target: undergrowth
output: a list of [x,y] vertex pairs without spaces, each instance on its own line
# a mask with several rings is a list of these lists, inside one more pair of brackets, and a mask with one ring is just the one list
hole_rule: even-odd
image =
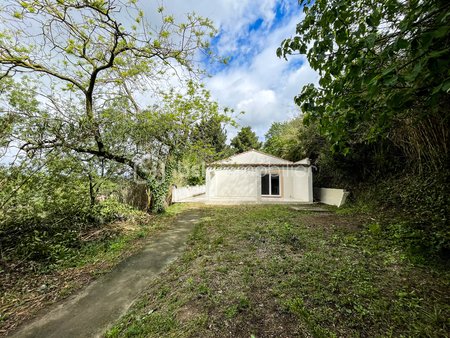
[[170,225],[174,217],[185,209],[186,205],[179,205],[167,208],[167,213],[158,215],[149,215],[119,204],[114,201],[108,201],[95,207],[104,221],[108,219],[114,221],[106,223],[99,222],[83,229],[78,233],[72,229],[69,234],[63,234],[70,229],[59,228],[58,233],[50,233],[44,237],[32,237],[29,241],[24,243],[28,249],[28,254],[22,259],[18,259],[18,251],[10,250],[1,262],[0,269],[0,336],[8,333],[25,320],[33,316],[37,311],[66,297],[87,285],[94,279],[110,270],[119,262],[141,249],[145,244],[147,238],[160,229]]
[[42,214],[28,215],[28,217],[8,218],[9,223],[3,222],[0,234],[2,244],[1,251],[1,261],[4,268],[10,265],[15,267],[28,265],[34,269],[51,269],[59,265],[75,261],[77,257],[83,256],[85,252],[91,251],[95,248],[107,246],[114,242],[121,234],[121,228],[113,226],[114,222],[123,221],[130,221],[138,223],[145,222],[147,215],[128,206],[121,204],[114,200],[108,200],[96,205],[92,208],[83,208],[77,211],[69,210],[59,210]]
[[450,193],[450,174],[447,170],[436,174],[431,173],[413,174],[387,179],[376,184],[368,186],[362,186],[353,193],[353,201],[337,212],[342,214],[355,213],[372,215],[372,228],[376,230],[378,236],[388,239],[394,244],[403,247],[412,261],[423,264],[448,263],[450,256]]
[[158,278],[151,282],[147,290],[128,313],[107,333],[107,337],[157,336],[162,337],[268,337],[281,336],[285,337],[426,336],[444,337],[449,329],[447,319],[450,313],[448,289],[448,270],[412,264],[402,248],[383,236],[379,226],[374,224],[370,215],[358,214],[300,212],[281,206],[241,206],[235,207],[205,209],[203,218],[194,231],[183,256],[173,264]]

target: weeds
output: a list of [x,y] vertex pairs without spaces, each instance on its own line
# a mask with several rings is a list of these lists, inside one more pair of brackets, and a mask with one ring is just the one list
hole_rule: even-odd
[[[106,225],[93,231],[86,233],[87,240],[81,240],[77,248],[71,248],[62,239],[59,246],[43,246],[55,258],[36,262],[30,261],[22,266],[12,265],[0,273],[0,301],[1,305],[0,324],[0,335],[7,332],[22,321],[34,314],[39,309],[68,296],[81,288],[100,275],[110,271],[114,265],[138,250],[144,245],[146,237],[169,224],[175,215],[182,211],[187,206],[178,206],[174,208],[169,208],[169,213],[151,217],[140,214],[138,218]],[[34,240],[39,244],[39,240]]]
[[[139,324],[139,319],[151,309],[159,309],[161,315],[177,314],[171,320],[170,330],[157,333],[162,337],[181,337],[204,336],[227,337],[310,336],[319,337],[348,336],[445,336],[449,329],[447,319],[450,315],[448,270],[414,265],[406,256],[402,246],[386,237],[383,226],[367,217],[367,225],[353,214],[311,214],[294,211],[282,206],[243,206],[226,208],[209,208],[191,237],[184,255],[156,280],[151,283],[140,307],[136,307],[109,332],[108,337],[131,337],[138,326],[142,336],[153,336],[154,328]],[[162,286],[171,292],[158,297]]]

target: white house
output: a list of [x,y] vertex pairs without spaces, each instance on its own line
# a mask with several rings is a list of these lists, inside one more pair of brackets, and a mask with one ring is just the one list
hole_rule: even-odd
[[313,203],[313,189],[312,170],[309,159],[306,158],[297,162],[292,162],[255,150],[251,150],[210,164],[206,167],[206,201],[211,203],[244,202],[269,203],[304,202]]

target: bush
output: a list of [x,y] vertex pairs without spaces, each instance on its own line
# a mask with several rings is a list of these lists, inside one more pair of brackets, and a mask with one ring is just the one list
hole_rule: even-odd
[[430,171],[418,174],[411,174],[395,178],[387,178],[375,185],[370,184],[362,185],[353,193],[355,204],[370,206],[371,210],[383,215],[383,229],[391,238],[406,248],[413,258],[420,259],[426,256],[448,259],[450,254],[450,229],[449,225],[450,213],[450,200],[448,192],[450,188],[450,174],[448,170],[443,170],[438,172]]
[[30,174],[13,168],[8,171],[0,172],[0,181],[2,185],[0,192],[0,203],[4,206],[0,211],[0,256],[3,263],[13,263],[18,262],[25,263],[30,261],[48,264],[52,264],[75,255],[84,243],[81,239],[82,234],[92,229],[120,219],[124,219],[136,213],[133,208],[120,203],[115,199],[109,199],[91,207],[88,181],[83,176],[76,173],[55,172]]
[[92,219],[93,223],[99,225],[112,222],[117,220],[121,220],[126,219],[130,216],[140,214],[140,212],[128,205],[121,203],[115,198],[109,198],[104,201],[100,203],[95,205],[90,211],[89,215]]

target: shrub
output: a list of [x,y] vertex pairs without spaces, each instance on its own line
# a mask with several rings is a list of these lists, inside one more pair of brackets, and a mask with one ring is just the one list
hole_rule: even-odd
[[438,257],[448,259],[450,252],[450,229],[449,225],[450,211],[450,200],[448,192],[450,188],[450,174],[447,169],[437,172],[432,171],[388,178],[373,185],[361,185],[354,193],[355,203],[361,205],[370,205],[370,209],[383,212],[383,229],[392,239],[406,247],[411,255],[418,259],[425,256]]
[[83,233],[92,229],[120,219],[124,219],[135,213],[133,208],[120,203],[115,199],[110,198],[92,207],[89,191],[89,186],[84,177],[76,173],[68,173],[58,171],[46,173],[30,173],[13,169],[7,171],[0,171],[0,183],[2,184],[0,192],[0,204],[4,204],[0,211],[0,256],[3,263],[8,262],[12,263],[17,262],[25,263],[31,261],[42,263],[48,265],[68,258],[76,254],[84,243],[81,239]]

